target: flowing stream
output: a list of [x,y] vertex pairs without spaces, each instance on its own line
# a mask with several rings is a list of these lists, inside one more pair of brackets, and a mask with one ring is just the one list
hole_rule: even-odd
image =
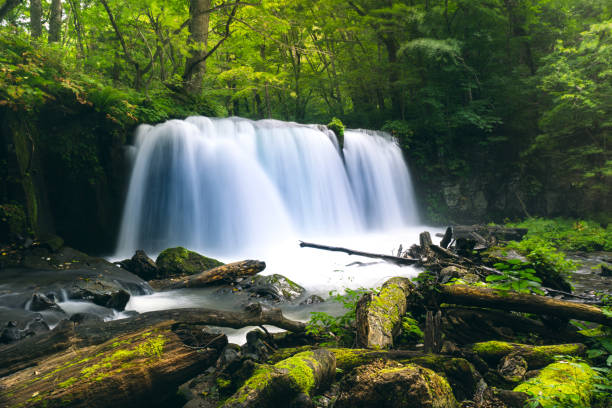
[[[167,247],[182,246],[227,262],[249,258],[264,260],[268,264],[264,274],[279,273],[302,285],[311,293],[325,294],[331,290],[375,286],[396,275],[412,276],[416,272],[411,268],[402,268],[368,259],[309,249],[299,249],[299,239],[375,252],[390,253],[400,245],[413,243],[421,230],[408,169],[396,141],[387,133],[347,129],[342,150],[334,133],[323,127],[270,120],[254,121],[238,118],[215,119],[203,117],[191,117],[184,120],[172,120],[156,126],[143,125],[137,131],[134,145],[130,151],[133,169],[115,259],[130,257],[139,248],[154,256]],[[132,298],[127,308],[141,312],[165,308],[199,306],[231,308],[231,301],[225,301],[210,291],[201,290],[162,293]],[[308,307],[285,306],[285,310],[296,318],[308,319]]]

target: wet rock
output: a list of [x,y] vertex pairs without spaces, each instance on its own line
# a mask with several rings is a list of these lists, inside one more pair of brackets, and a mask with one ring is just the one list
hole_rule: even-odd
[[219,371],[225,371],[232,372],[239,368],[240,363],[242,356],[242,351],[240,345],[229,343],[223,350],[216,363],[216,369]]
[[256,329],[247,333],[246,338],[247,342],[242,348],[242,352],[245,358],[251,359],[255,361],[262,362],[266,360],[269,353],[274,351],[267,343],[265,337],[266,337],[264,332],[258,329]]
[[21,331],[17,326],[17,322],[13,321],[9,321],[0,333],[0,343],[5,344],[9,344],[20,340],[25,336],[22,329]]
[[190,275],[220,266],[225,264],[215,259],[206,257],[195,252],[186,249],[182,247],[176,247],[174,248],[169,248],[161,252],[157,258],[155,263],[159,269],[159,272],[162,278],[168,278],[178,276]]
[[118,284],[100,279],[92,279],[75,282],[72,287],[68,290],[68,297],[71,299],[89,301],[97,305],[118,310],[124,310],[125,306],[129,300],[130,294]]
[[306,305],[317,304],[325,302],[325,300],[321,297],[317,295],[311,295],[301,302],[300,301],[300,305]]
[[438,408],[456,407],[457,404],[447,380],[430,370],[414,364],[403,365],[393,362],[376,361],[370,364],[359,367],[344,380],[340,397],[334,406],[336,408],[359,408],[382,407],[389,408],[434,407]]
[[600,271],[601,276],[608,277],[612,277],[612,268],[610,265],[602,264],[600,267],[601,273]]
[[159,272],[158,267],[152,259],[148,257],[144,250],[137,250],[132,258],[124,260],[119,263],[121,267],[136,275],[145,280],[150,280],[159,278]]
[[264,276],[258,275],[244,279],[241,283],[242,288],[252,294],[278,302],[291,301],[296,299],[302,295],[305,291],[304,288],[287,278],[278,274],[274,274],[272,275]]
[[61,310],[61,308],[56,304],[54,300],[51,299],[47,296],[41,293],[36,292],[32,296],[30,306],[30,310],[35,311],[40,311],[52,309],[57,310]]
[[50,234],[43,234],[39,239],[39,246],[47,249],[53,253],[59,251],[64,245],[64,240],[60,237],[56,235]]
[[70,317],[70,321],[71,321],[78,324],[87,323],[102,323],[103,319],[99,316],[95,314],[91,313],[75,313]]
[[466,271],[468,270],[455,266],[450,266],[443,268],[440,272],[440,277],[441,283],[445,283],[449,282],[452,278],[461,278],[470,272]]

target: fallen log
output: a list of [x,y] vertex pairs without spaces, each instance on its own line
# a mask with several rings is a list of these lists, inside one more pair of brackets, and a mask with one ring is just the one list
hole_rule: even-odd
[[562,355],[569,355],[577,357],[582,357],[586,352],[585,344],[577,343],[538,346],[498,341],[488,341],[486,342],[477,343],[472,346],[472,351],[485,361],[491,365],[496,366],[501,359],[506,356],[512,354],[517,354],[524,358],[527,363],[530,370],[541,368],[555,361],[555,356]]
[[71,322],[65,321],[49,332],[34,336],[0,348],[0,377],[13,373],[27,367],[33,366],[50,354],[72,347],[84,347],[100,344],[121,335],[146,328],[167,321],[182,323],[238,328],[250,326],[272,325],[293,332],[304,332],[306,324],[285,318],[280,309],[264,309],[258,304],[254,304],[246,312],[234,312],[205,309],[175,309],[149,312],[141,314],[131,318],[105,322],[88,322],[76,326]]
[[300,241],[300,247],[305,247],[338,252],[342,252],[346,253],[350,255],[356,255],[365,257],[382,259],[388,262],[394,263],[398,265],[411,265],[415,264],[419,262],[419,260],[411,258],[398,257],[392,255],[378,254],[359,251],[341,247],[336,247],[317,244]]
[[356,340],[359,347],[380,349],[392,347],[394,336],[398,335],[401,328],[401,321],[407,310],[407,303],[406,298],[415,288],[408,278],[395,277],[386,281],[378,294],[365,293],[356,305]]
[[232,282],[239,278],[242,278],[254,275],[264,270],[266,266],[265,262],[253,260],[246,260],[223,265],[204,271],[200,273],[183,277],[150,281],[149,283],[155,290],[169,290],[185,288],[199,288],[223,282]]
[[485,307],[512,311],[542,314],[554,316],[564,319],[574,319],[600,323],[612,327],[612,317],[608,316],[599,308],[594,306],[536,295],[518,293],[493,289],[476,287],[464,285],[439,285],[439,293],[442,302],[459,305]]
[[186,346],[179,334],[174,331],[174,322],[165,322],[154,326],[136,330],[95,346],[65,350],[44,359],[37,365],[0,379],[0,406],[10,407],[110,407],[122,407],[145,406],[155,403],[172,394],[177,386],[195,376],[214,364],[227,341],[226,335],[208,333],[211,340],[208,345],[196,349]]
[[452,227],[453,235],[453,239],[467,239],[474,240],[480,243],[485,244],[491,237],[501,241],[508,241],[512,240],[519,241],[527,234],[528,229],[524,228],[508,228],[499,226],[479,225],[458,225]]
[[334,354],[325,349],[319,349],[312,351],[305,351],[283,360],[273,365],[261,365],[256,368],[254,373],[234,395],[224,402],[223,407],[230,408],[240,408],[266,406],[291,406],[291,401],[300,394],[312,395],[314,391],[328,385],[334,380],[336,369],[336,360]]

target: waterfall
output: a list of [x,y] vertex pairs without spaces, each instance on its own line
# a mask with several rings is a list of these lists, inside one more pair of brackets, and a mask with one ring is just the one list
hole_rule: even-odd
[[383,230],[416,224],[418,219],[408,170],[395,140],[385,133],[359,130],[346,130],[342,155],[335,134],[323,127],[269,120],[254,121],[238,118],[191,117],[184,120],[171,120],[156,126],[142,125],[137,131],[134,146],[130,151],[134,163],[121,226],[117,255],[131,256],[137,248],[154,254],[168,247],[181,245],[206,254],[231,254],[242,248],[267,247],[278,242],[310,236],[322,236],[360,233],[373,230]]

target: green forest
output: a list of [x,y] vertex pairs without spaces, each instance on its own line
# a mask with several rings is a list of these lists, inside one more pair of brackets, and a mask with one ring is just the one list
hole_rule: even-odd
[[0,0],[0,408],[155,408],[607,408],[612,401],[612,0]]
[[[29,1],[5,0],[0,7],[0,115],[60,111],[67,118],[77,110],[97,114],[99,126],[129,134],[136,123],[154,123],[195,114],[277,119],[305,123],[329,123],[335,118],[349,128],[383,129],[398,137],[413,169],[425,212],[432,221],[463,220],[475,212],[482,218],[524,217],[528,215],[589,217],[607,223],[609,219],[612,169],[610,146],[612,107],[612,8],[606,0],[503,0],[471,1],[436,0],[200,1]],[[86,133],[78,139],[57,135],[52,137],[56,154],[79,161],[91,159],[82,175],[92,181],[101,177],[110,141]],[[485,203],[454,203],[476,194],[487,199]]]

